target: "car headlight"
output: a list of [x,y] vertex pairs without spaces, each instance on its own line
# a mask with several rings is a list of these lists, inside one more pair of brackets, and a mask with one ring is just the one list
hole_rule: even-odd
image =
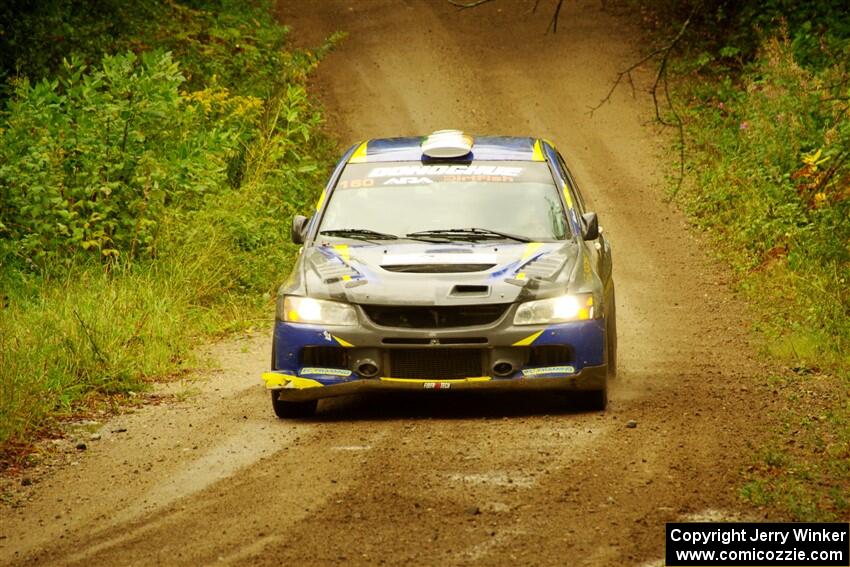
[[307,297],[293,296],[285,296],[282,302],[278,301],[277,318],[287,322],[345,326],[356,325],[357,317],[354,307],[348,304],[339,302],[322,300]]
[[593,294],[583,294],[567,295],[546,299],[527,302],[520,304],[514,316],[514,324],[521,325],[543,324],[586,320],[594,318],[594,305]]

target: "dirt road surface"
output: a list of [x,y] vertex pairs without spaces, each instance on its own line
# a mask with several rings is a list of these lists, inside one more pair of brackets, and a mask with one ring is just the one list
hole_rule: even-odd
[[105,423],[86,451],[70,450],[69,463],[22,490],[21,506],[0,508],[0,564],[23,565],[555,565],[658,565],[663,552],[664,522],[682,519],[734,517],[744,513],[738,499],[739,477],[751,440],[763,435],[765,398],[754,384],[759,368],[745,339],[745,310],[729,294],[724,273],[710,262],[704,245],[688,231],[682,216],[663,202],[663,167],[677,158],[665,155],[653,126],[651,102],[641,91],[651,77],[637,74],[638,97],[623,87],[591,117],[587,109],[602,99],[619,69],[636,57],[635,31],[594,1],[567,1],[557,35],[544,35],[551,7],[544,1],[536,15],[529,12],[533,2],[497,1],[463,12],[437,0],[355,0],[281,3],[280,18],[292,25],[298,43],[310,46],[334,30],[346,30],[350,37],[321,65],[313,86],[329,112],[329,126],[345,145],[373,136],[418,134],[452,126],[474,132],[542,136],[552,140],[568,159],[614,245],[620,339],[620,370],[608,411],[588,413],[566,407],[559,400],[497,396],[370,397],[322,402],[316,420],[286,423],[275,419],[259,377],[269,358],[270,332],[211,346],[223,370],[201,374],[175,402],[147,407]]

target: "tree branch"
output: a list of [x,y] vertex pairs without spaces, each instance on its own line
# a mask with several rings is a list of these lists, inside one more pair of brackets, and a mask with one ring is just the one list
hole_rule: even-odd
[[[446,0],[452,5],[460,9],[474,8],[494,0],[475,0],[464,2],[457,0]],[[547,27],[547,34],[551,29],[553,33],[557,33],[557,29],[558,25],[560,12],[564,3],[564,0],[558,0],[554,13]],[[540,0],[536,0],[532,9],[532,13],[536,13]]]
[[547,33],[550,28],[553,33],[557,33],[557,29],[559,16],[564,0],[559,0],[554,13],[547,29]]
[[[673,192],[674,196],[680,189],[684,179],[685,169],[685,147],[684,124],[674,105],[669,91],[668,70],[668,63],[671,52],[675,49],[687,30],[701,3],[696,3],[676,34],[668,44],[656,49],[618,73],[616,78],[610,89],[597,105],[590,108],[589,113],[592,117],[594,112],[605,104],[610,102],[612,95],[623,79],[627,78],[632,87],[632,93],[634,97],[634,85],[631,73],[645,63],[659,56],[661,57],[653,84],[650,91],[653,101],[656,121],[665,126],[677,127],[679,137],[679,178]],[[673,122],[666,121],[661,113],[659,101],[659,86],[663,87],[664,100],[673,118]]]

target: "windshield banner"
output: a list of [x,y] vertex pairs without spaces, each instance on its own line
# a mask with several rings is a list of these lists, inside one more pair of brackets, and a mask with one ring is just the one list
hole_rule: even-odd
[[349,164],[337,186],[341,189],[399,185],[428,185],[436,183],[455,183],[478,182],[509,183],[519,182],[532,183],[552,183],[552,177],[547,165],[543,163],[519,162],[487,162],[471,164],[416,164],[412,165],[362,164]]

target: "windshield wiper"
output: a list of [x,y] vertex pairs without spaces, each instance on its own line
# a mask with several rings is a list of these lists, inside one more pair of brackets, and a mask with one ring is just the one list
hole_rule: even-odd
[[331,229],[319,231],[319,234],[330,236],[336,236],[340,237],[358,239],[370,241],[375,240],[395,240],[399,238],[398,236],[391,234],[374,231],[370,229],[360,228],[347,228],[345,229]]
[[444,238],[448,240],[472,240],[497,239],[507,239],[522,242],[529,242],[532,240],[526,237],[493,230],[480,228],[456,228],[452,229],[440,229],[420,231],[411,233],[404,235],[407,237],[431,237]]

